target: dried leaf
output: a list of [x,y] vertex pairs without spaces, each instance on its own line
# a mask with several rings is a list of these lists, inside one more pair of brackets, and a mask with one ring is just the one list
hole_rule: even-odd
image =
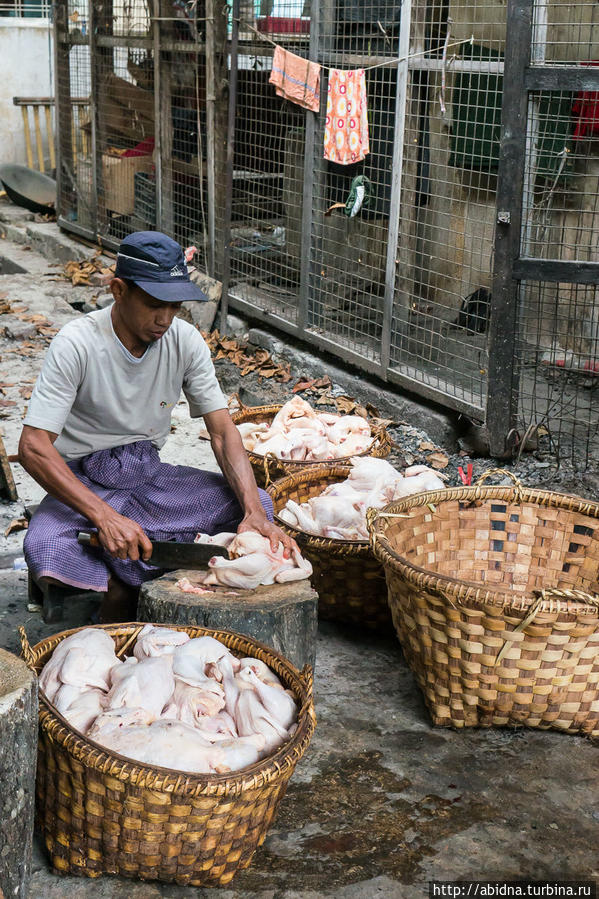
[[421,441],[418,446],[419,450],[423,452],[428,451],[433,451],[437,448],[431,443],[427,441]]
[[0,399],[0,407],[11,407],[16,405],[16,402],[12,400],[6,399]]
[[19,393],[23,398],[27,399],[27,400],[31,398],[32,390],[32,389],[33,388],[24,386],[19,389]]
[[308,389],[315,385],[315,381],[312,379],[300,378],[300,380],[296,383],[292,389],[292,393],[297,393]]
[[23,530],[28,528],[28,521],[25,517],[13,519],[4,532],[4,536],[7,537],[13,532]]
[[330,377],[327,375],[321,378],[314,381],[312,386],[316,389],[320,390],[321,389],[326,389],[331,388],[332,384]]
[[433,453],[432,453],[426,457],[426,462],[436,469],[443,469],[447,467],[449,463],[448,456],[442,452],[438,451]]

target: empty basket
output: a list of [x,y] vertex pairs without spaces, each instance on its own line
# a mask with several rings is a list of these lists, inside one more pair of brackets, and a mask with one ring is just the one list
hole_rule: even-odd
[[513,486],[488,486],[481,484],[491,471],[474,487],[452,488],[413,496],[367,514],[373,554],[384,564],[393,621],[406,658],[415,675],[435,724],[457,726],[524,725],[599,736],[599,578],[599,504],[573,496],[524,487],[509,472]]

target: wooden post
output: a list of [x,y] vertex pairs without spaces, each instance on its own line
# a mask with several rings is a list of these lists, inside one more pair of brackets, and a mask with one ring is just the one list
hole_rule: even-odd
[[51,106],[47,103],[44,107],[49,152],[50,169],[55,171],[56,165],[56,160],[54,140],[54,133],[52,125],[52,119]]
[[32,151],[30,131],[28,111],[28,107],[24,104],[21,108],[22,112],[24,131],[25,142],[26,148],[27,164],[29,168],[33,168],[33,155]]
[[153,27],[154,47],[155,136],[156,156],[156,215],[157,227],[170,236],[174,236],[174,206],[172,160],[173,133],[172,118],[172,90],[171,53],[161,50],[162,39],[168,40],[173,34],[173,21],[158,21],[162,19],[172,19],[172,4],[166,0],[153,0],[153,11],[155,19]]

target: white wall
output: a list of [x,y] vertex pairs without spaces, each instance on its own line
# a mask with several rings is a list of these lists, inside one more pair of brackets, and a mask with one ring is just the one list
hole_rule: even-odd
[[[53,63],[52,50],[50,41],[51,29],[49,19],[0,17],[0,163],[13,162],[27,164],[21,107],[13,106],[12,96],[53,96],[54,88],[50,68]],[[44,109],[40,109],[40,119],[44,141],[47,171],[48,163]],[[34,167],[38,168],[33,117],[30,112],[32,146],[34,157]]]

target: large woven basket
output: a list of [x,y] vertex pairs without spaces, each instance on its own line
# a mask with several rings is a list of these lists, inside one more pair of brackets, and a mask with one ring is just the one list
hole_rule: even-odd
[[327,486],[346,480],[352,467],[327,464],[305,470],[282,478],[267,488],[273,502],[277,524],[295,539],[304,555],[313,565],[312,585],[318,594],[319,617],[373,629],[387,629],[392,625],[382,564],[375,558],[367,540],[346,540],[320,537],[290,525],[277,515],[290,498],[300,504],[321,493]]
[[[36,814],[54,867],[58,873],[96,877],[104,873],[197,886],[227,884],[238,870],[248,866],[257,847],[261,845],[296,764],[306,751],[316,724],[312,696],[312,669],[307,665],[300,674],[284,657],[249,637],[197,627],[177,627],[193,637],[208,634],[225,643],[237,657],[253,656],[267,663],[293,693],[300,708],[296,733],[271,756],[238,772],[221,775],[194,775],[133,762],[103,747],[75,731],[40,692],[38,768]],[[22,628],[23,658],[38,674],[57,645],[75,630],[62,632],[30,648]],[[143,624],[104,625],[114,640],[117,654],[122,657],[133,644]]]
[[[264,455],[246,450],[249,459],[253,469],[258,486],[265,487],[272,481],[287,474],[293,474],[305,469],[312,470],[318,470],[325,464],[343,465],[349,463],[349,457],[335,460],[331,463],[325,463],[321,461],[302,461],[280,460],[271,453]],[[241,423],[252,422],[258,424],[264,422],[270,423],[282,407],[282,404],[276,404],[251,407],[244,406],[237,394],[240,409],[231,415],[233,421],[236,425]],[[364,456],[385,457],[389,454],[391,447],[391,440],[386,428],[372,424],[372,429],[374,437],[372,444],[366,451],[360,454],[353,454],[352,457],[360,455]]]
[[393,621],[406,658],[415,675],[435,724],[458,727],[520,724],[599,736],[599,504],[576,497],[522,486],[508,471],[514,486],[496,486],[478,485],[416,495],[367,513],[373,552],[385,567]]

